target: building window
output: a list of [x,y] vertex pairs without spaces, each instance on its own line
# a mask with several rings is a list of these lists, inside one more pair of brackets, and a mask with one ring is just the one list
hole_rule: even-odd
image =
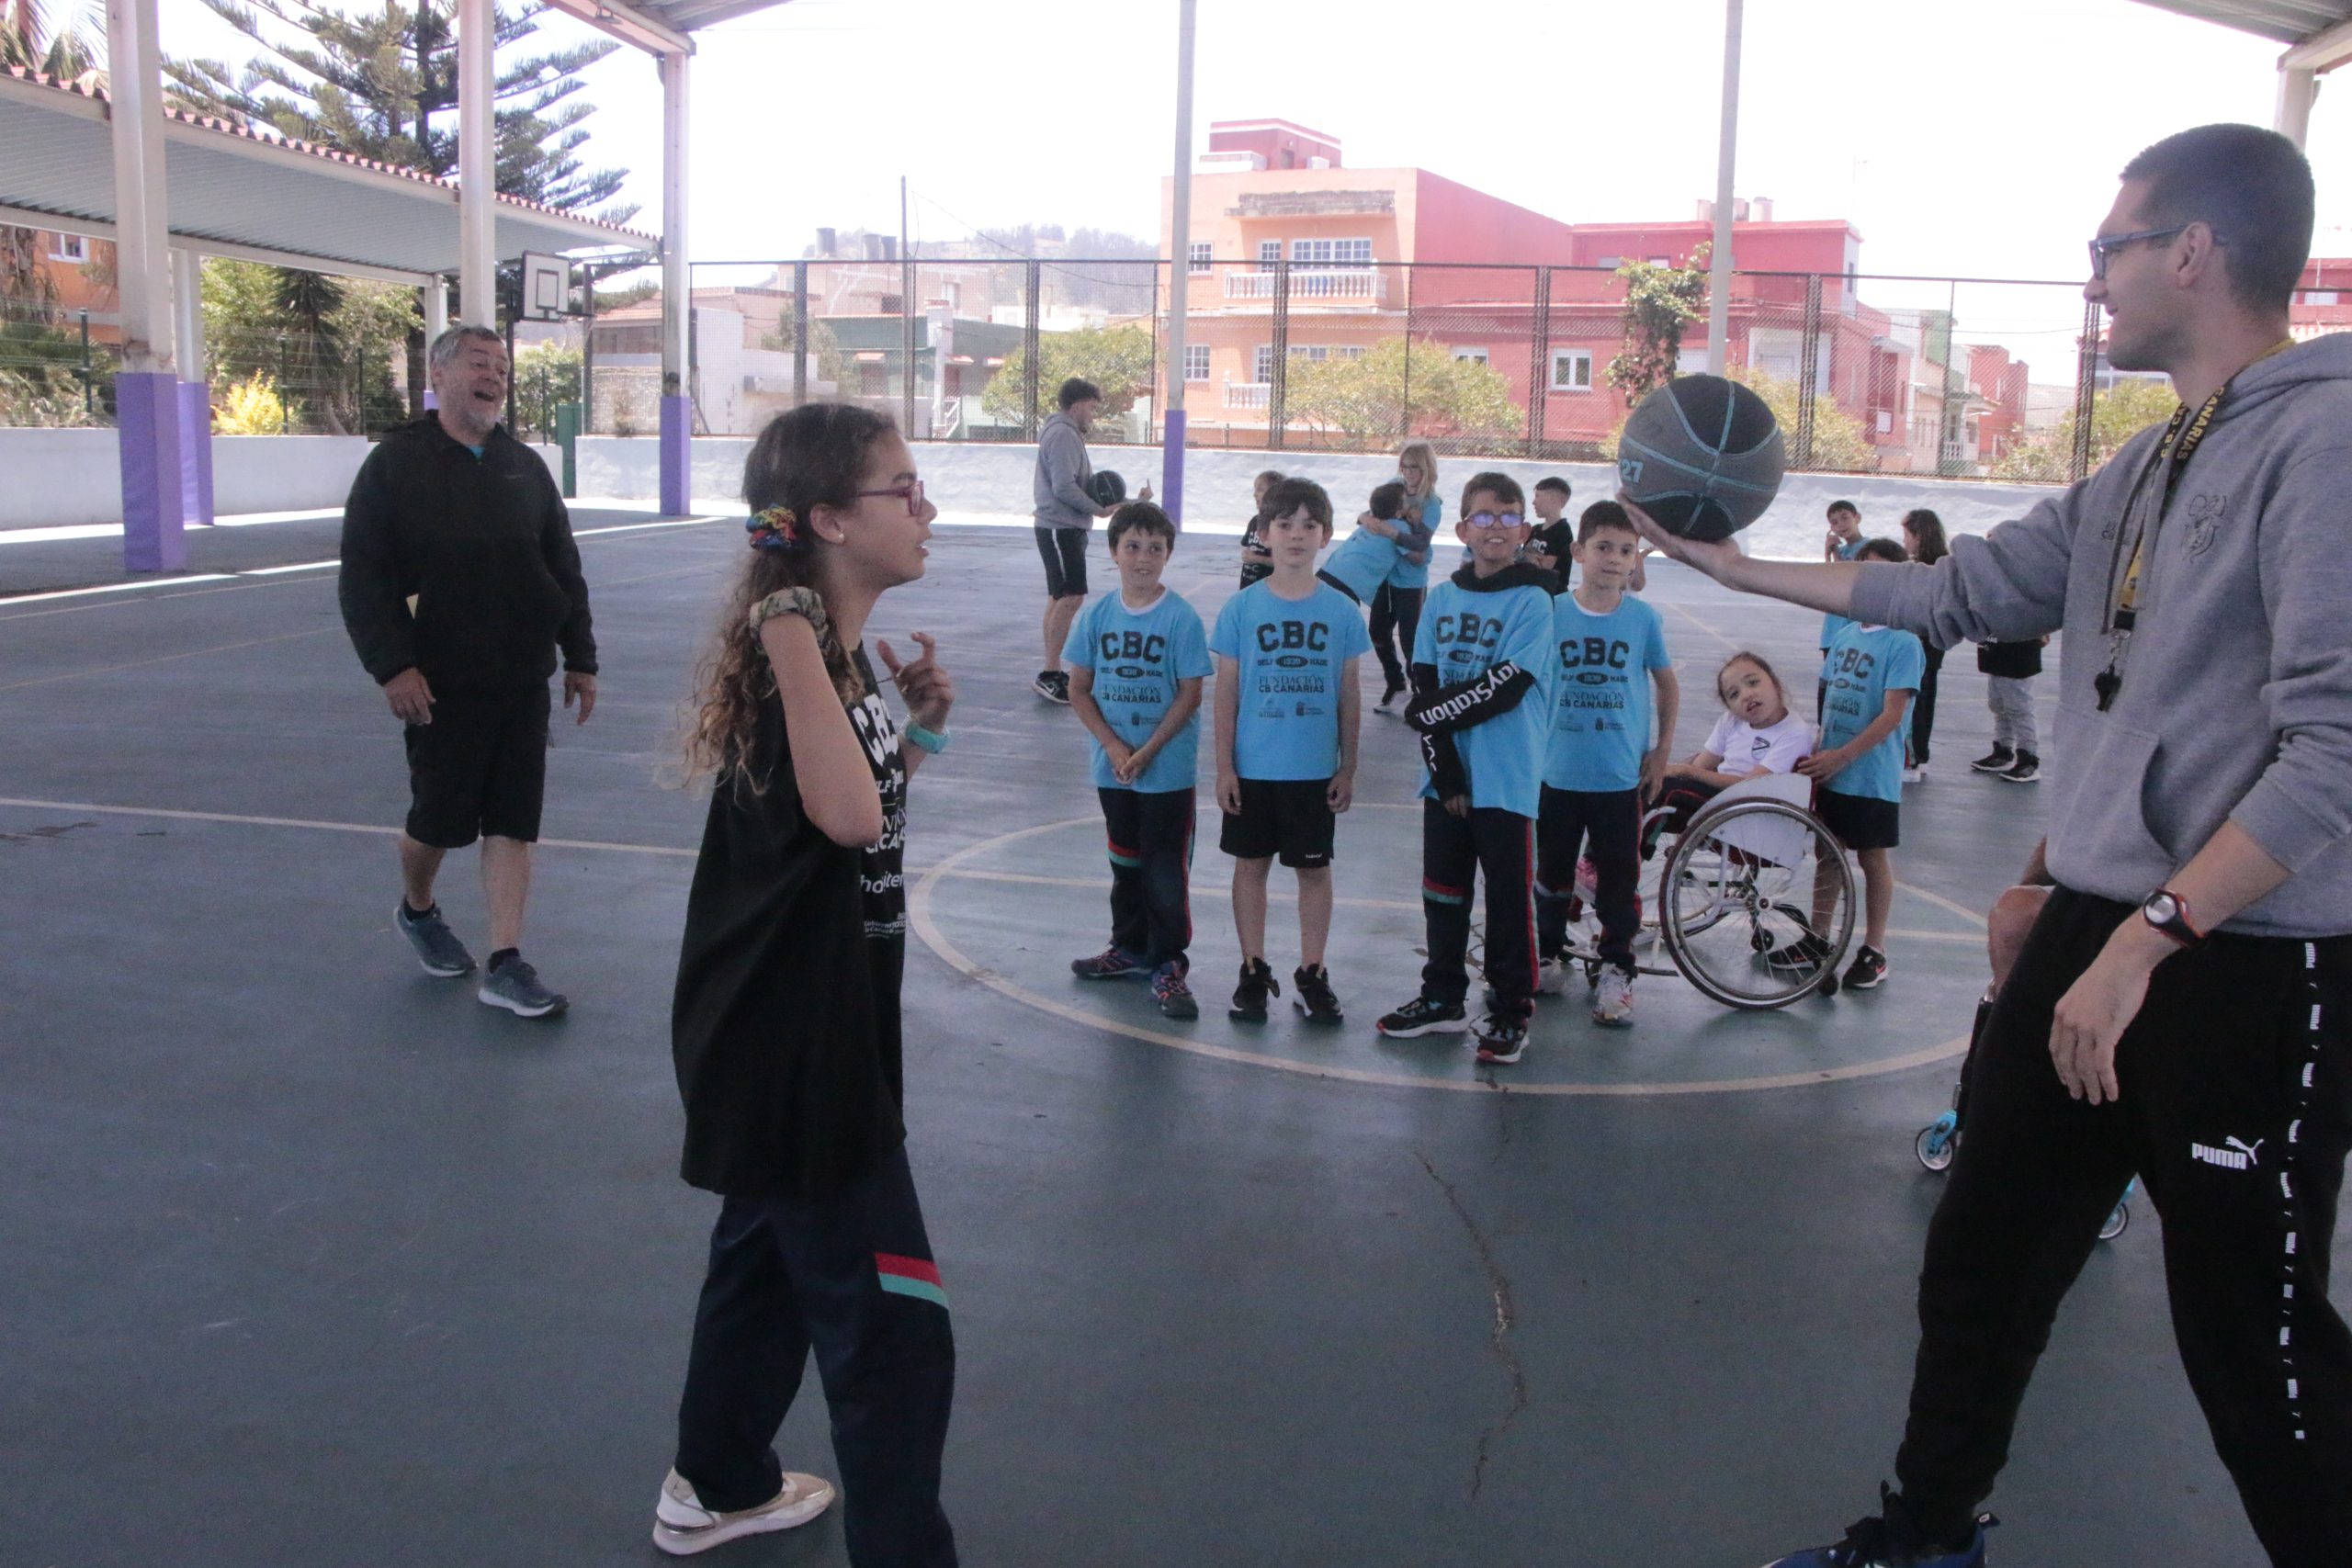
[[1329,352],[1335,357],[1345,360],[1355,360],[1362,359],[1366,352],[1364,346],[1360,344],[1351,345],[1334,345]]
[[1184,352],[1184,379],[1188,382],[1207,382],[1210,378],[1210,347],[1205,344],[1186,344]]
[[1589,351],[1579,349],[1555,349],[1551,355],[1551,389],[1555,391],[1589,391],[1592,389],[1592,356]]
[[1256,346],[1253,356],[1253,382],[1261,385],[1271,383],[1274,366],[1273,350],[1272,344],[1261,344]]
[[2339,290],[2306,290],[2302,296],[2302,304],[2313,307],[2333,307],[2339,303]]
[[1206,274],[1212,271],[1212,256],[1213,247],[1210,242],[1191,243],[1188,248],[1188,272],[1194,274]]
[[1368,268],[1373,262],[1372,243],[1369,239],[1333,239],[1317,238],[1294,240],[1291,259],[1295,265],[1328,268]]
[[1453,360],[1464,362],[1474,362],[1483,366],[1489,363],[1488,350],[1484,347],[1456,347],[1450,351]]
[[903,300],[899,294],[882,294],[877,298],[877,313],[885,315],[897,315],[903,312]]
[[81,264],[86,261],[86,242],[84,236],[73,234],[56,233],[51,236],[50,259],[61,262]]
[[1331,349],[1327,345],[1292,344],[1288,346],[1288,356],[1294,360],[1323,361],[1330,356]]
[[1262,240],[1258,244],[1258,271],[1272,271],[1281,258],[1282,247],[1280,240]]

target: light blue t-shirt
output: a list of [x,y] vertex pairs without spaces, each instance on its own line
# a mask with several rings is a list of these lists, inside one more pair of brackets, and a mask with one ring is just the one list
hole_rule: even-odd
[[[1076,617],[1061,656],[1067,664],[1094,672],[1091,694],[1112,729],[1132,748],[1143,745],[1157,730],[1184,679],[1206,677],[1213,670],[1202,618],[1187,600],[1165,588],[1157,601],[1145,611],[1128,609],[1116,589],[1097,598]],[[1134,784],[1122,784],[1114,774],[1102,745],[1093,741],[1092,778],[1097,788],[1129,788],[1140,793],[1190,791],[1197,774],[1198,711],[1169,741]]]
[[1659,611],[1628,593],[1605,615],[1589,611],[1569,592],[1552,601],[1555,695],[1543,782],[1556,789],[1584,792],[1614,792],[1638,787],[1642,757],[1650,749],[1653,715],[1653,671],[1670,667]]
[[1269,577],[1237,593],[1221,609],[1209,642],[1211,653],[1238,661],[1238,698],[1235,741],[1235,769],[1239,777],[1261,780],[1325,780],[1337,771],[1341,683],[1355,680],[1352,660],[1371,650],[1363,609],[1337,589],[1317,581],[1311,594],[1296,601],[1278,597]]
[[1320,569],[1344,585],[1360,602],[1368,605],[1382,584],[1398,565],[1399,553],[1396,542],[1359,525],[1352,534],[1330,551]]
[[[1823,677],[1827,688],[1823,717],[1822,750],[1839,747],[1860,733],[1883,712],[1888,693],[1899,690],[1918,691],[1926,664],[1921,641],[1911,632],[1849,621],[1838,635],[1824,663]],[[1844,795],[1899,803],[1907,725],[1898,724],[1868,752],[1824,782],[1823,788]]]
[[[1482,723],[1451,733],[1467,776],[1473,807],[1498,808],[1533,818],[1539,812],[1545,730],[1548,727],[1553,686],[1551,649],[1552,597],[1544,588],[1527,584],[1489,592],[1469,591],[1448,578],[1430,591],[1418,626],[1414,662],[1434,665],[1441,688],[1472,682],[1495,665],[1508,661],[1531,673],[1535,682],[1516,706]],[[1425,768],[1420,795],[1425,800],[1437,797]]]
[[[1834,644],[1839,632],[1854,623],[1847,617],[1834,614],[1826,614],[1818,645],[1822,649],[1827,649]],[[1838,549],[1838,558],[1841,560],[1852,560],[1865,541],[1859,538],[1851,543],[1840,545]]]
[[1399,557],[1386,579],[1391,587],[1411,590],[1425,590],[1429,587],[1430,562],[1441,545],[1435,536],[1442,524],[1443,502],[1433,494],[1421,502],[1420,523],[1432,536],[1430,543],[1423,552],[1425,559],[1418,563],[1408,562]]

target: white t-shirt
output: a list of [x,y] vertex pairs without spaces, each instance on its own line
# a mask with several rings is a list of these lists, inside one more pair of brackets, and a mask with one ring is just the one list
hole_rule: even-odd
[[1728,712],[1720,716],[1702,749],[1723,759],[1719,772],[1741,774],[1758,769],[1780,774],[1793,772],[1797,762],[1813,752],[1817,740],[1812,724],[1791,712],[1780,723],[1759,730]]

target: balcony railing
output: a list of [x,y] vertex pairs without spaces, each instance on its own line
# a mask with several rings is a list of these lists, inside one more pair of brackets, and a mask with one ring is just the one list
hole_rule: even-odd
[[[1370,268],[1293,269],[1289,276],[1290,299],[1293,303],[1328,301],[1383,303],[1387,295],[1385,276]],[[1251,272],[1227,271],[1224,279],[1227,300],[1269,300],[1275,299],[1277,275],[1272,271]]]
[[1271,383],[1238,383],[1228,382],[1224,385],[1224,405],[1227,409],[1265,411],[1270,405]]

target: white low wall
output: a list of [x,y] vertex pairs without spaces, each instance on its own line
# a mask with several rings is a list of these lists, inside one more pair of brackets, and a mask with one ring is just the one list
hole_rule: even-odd
[[[118,439],[113,429],[0,429],[0,528],[119,524],[122,519]],[[361,436],[216,436],[212,438],[215,513],[224,517],[248,513],[340,509],[346,499],[353,479],[373,444]],[[533,448],[560,475],[560,449],[550,446]]]
[[[1922,507],[1936,511],[1950,533],[1980,533],[2058,492],[2059,487],[1894,475],[1789,475],[1773,506],[1744,536],[1750,553],[1793,558],[1816,558],[1830,501],[1849,499],[1861,510],[1867,534],[1896,536],[1903,513]],[[1254,475],[1269,468],[1316,480],[1330,491],[1342,524],[1363,507],[1373,486],[1395,476],[1392,456],[1193,448],[1187,453],[1184,511],[1193,525],[1247,522]],[[946,513],[1028,514],[1033,508],[1034,446],[971,443],[915,443],[917,459],[933,500]],[[651,500],[658,498],[658,443],[652,438],[586,437],[578,444],[579,491],[585,495]],[[1503,470],[1529,488],[1540,478],[1555,473],[1572,485],[1571,516],[1586,503],[1615,493],[1615,470],[1604,464],[1550,464],[1442,457],[1440,491],[1452,507],[1463,480],[1482,468]],[[692,492],[701,505],[730,504],[740,497],[742,467],[752,444],[748,437],[710,437],[692,443]],[[1121,471],[1131,492],[1148,481],[1159,488],[1161,448],[1096,446],[1090,450],[1095,467]]]

